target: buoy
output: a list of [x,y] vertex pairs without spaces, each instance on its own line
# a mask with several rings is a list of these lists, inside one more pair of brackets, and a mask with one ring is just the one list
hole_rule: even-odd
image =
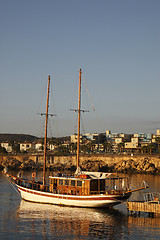
[[33,181],[36,176],[36,172],[33,172],[32,175]]

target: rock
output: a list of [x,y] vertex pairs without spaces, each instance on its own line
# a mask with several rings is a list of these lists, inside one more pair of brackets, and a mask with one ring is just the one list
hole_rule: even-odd
[[[151,161],[149,157],[140,159],[140,160],[127,159],[116,162],[112,157],[108,164],[106,164],[102,157],[102,160],[101,160],[97,158],[94,160],[90,157],[86,157],[84,161],[81,162],[81,169],[85,171],[91,171],[112,172],[134,173],[145,173],[150,174],[156,173],[156,174],[160,173],[160,169],[156,168],[154,163],[152,162]],[[33,168],[35,168],[39,170],[43,169],[43,165],[41,161],[40,163],[35,163],[35,161],[31,160],[28,155],[23,157],[15,156],[9,156],[1,157],[0,164],[0,168],[2,168],[7,167],[8,169],[17,170],[23,169],[24,170],[29,170]],[[61,171],[75,171],[76,169],[76,162],[72,159],[66,160],[69,158],[67,158],[61,163],[59,160],[57,164],[54,163],[50,165],[49,163],[46,164],[46,168],[50,170],[63,172]]]
[[13,159],[8,159],[8,160],[2,163],[3,167],[7,167],[9,169],[15,170],[19,169],[19,167],[21,164],[21,162],[15,158],[11,158]]
[[137,162],[131,159],[126,161],[121,161],[113,165],[115,166],[112,169],[112,171],[117,172],[121,172],[130,173],[132,172],[137,173],[135,172],[140,173],[151,173],[158,172],[158,170],[153,163],[152,163],[147,159],[141,160]]
[[35,168],[35,164],[36,165],[34,161],[29,159],[27,159],[27,160],[22,163],[21,162],[20,169],[25,170],[27,170]]

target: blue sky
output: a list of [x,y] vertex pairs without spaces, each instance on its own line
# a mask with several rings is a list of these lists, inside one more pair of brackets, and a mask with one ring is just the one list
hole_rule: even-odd
[[112,1],[106,0],[45,0],[30,0],[26,1],[18,0],[0,0],[0,85],[0,133],[24,133],[41,136],[43,131],[43,120],[36,112],[44,112],[45,105],[41,104],[45,99],[44,92],[46,88],[48,75],[51,75],[52,95],[50,102],[51,109],[57,116],[50,120],[50,134],[54,136],[65,136],[75,133],[76,115],[68,109],[76,107],[77,101],[78,77],[79,68],[82,68],[83,76],[92,99],[91,103],[96,107],[93,112],[87,93],[82,96],[82,107],[91,110],[83,115],[82,132],[100,133],[109,129],[113,132],[122,132],[126,133],[141,132],[155,133],[156,129],[160,127],[160,50],[160,0],[154,0],[116,0]]

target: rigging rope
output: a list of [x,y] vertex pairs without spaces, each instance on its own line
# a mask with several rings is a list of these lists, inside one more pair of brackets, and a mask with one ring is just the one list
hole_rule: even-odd
[[95,111],[95,107],[92,101],[92,100],[91,96],[87,87],[87,85],[83,76],[83,75],[82,73],[82,77],[84,84],[84,85],[88,94],[89,100],[90,98],[90,103],[93,109],[93,111]]
[[81,121],[82,129],[82,133],[85,133],[85,130],[83,120],[82,115],[81,117]]
[[7,176],[6,178],[8,182],[9,182],[16,192],[20,195],[20,192],[16,189],[14,185],[8,178]]

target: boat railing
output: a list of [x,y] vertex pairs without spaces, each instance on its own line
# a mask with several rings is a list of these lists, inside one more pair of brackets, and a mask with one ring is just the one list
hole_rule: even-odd
[[91,196],[92,195],[105,194],[122,194],[122,190],[109,190],[107,191],[90,191]]
[[148,192],[150,193],[145,193],[144,196],[144,201],[150,203],[158,203],[159,205],[160,201],[160,193],[155,192],[157,193],[153,192]]
[[90,191],[91,196],[92,195],[103,194],[107,193],[104,191]]
[[28,180],[17,178],[13,180],[14,182],[15,183],[19,186],[21,186],[29,189],[42,191],[47,192],[49,192],[49,185],[43,185],[42,182],[38,181],[39,182],[35,182],[32,180]]

